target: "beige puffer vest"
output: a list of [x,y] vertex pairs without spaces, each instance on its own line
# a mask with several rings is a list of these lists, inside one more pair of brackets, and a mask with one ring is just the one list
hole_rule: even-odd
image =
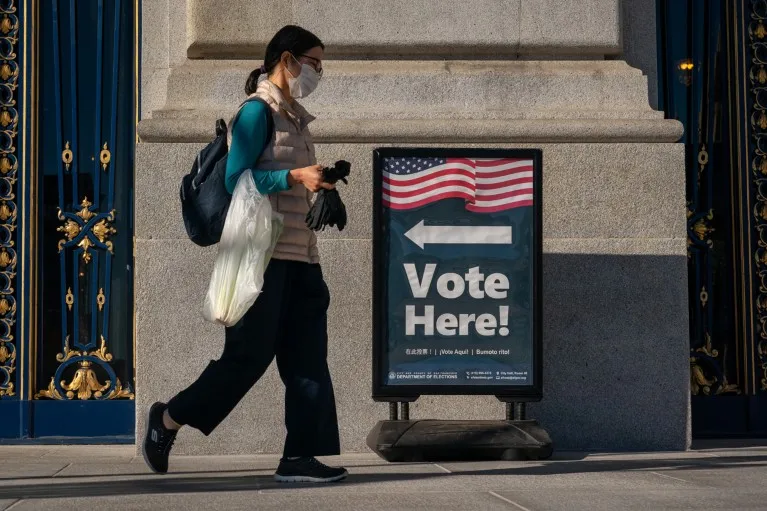
[[[275,134],[270,143],[264,150],[254,168],[267,170],[296,169],[316,164],[313,140],[307,126],[314,118],[297,102],[292,106],[286,102],[279,88],[268,80],[262,80],[254,94],[265,100],[272,110]],[[270,200],[273,208],[284,215],[284,228],[273,253],[273,258],[311,263],[319,263],[316,234],[306,227],[306,216],[311,206],[312,194],[301,184],[296,184],[289,190],[270,195]]]

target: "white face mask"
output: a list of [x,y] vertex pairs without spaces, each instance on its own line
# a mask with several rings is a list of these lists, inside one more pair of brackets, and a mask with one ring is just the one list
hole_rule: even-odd
[[289,76],[288,81],[290,93],[293,98],[305,98],[316,89],[320,80],[320,75],[313,67],[307,64],[302,64],[302,68],[298,77],[293,77],[288,68],[288,72]]

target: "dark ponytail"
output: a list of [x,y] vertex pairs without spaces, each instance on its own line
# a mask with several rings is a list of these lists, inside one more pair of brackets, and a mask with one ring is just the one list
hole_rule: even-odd
[[302,54],[315,47],[325,48],[321,40],[311,32],[298,26],[292,25],[287,25],[278,31],[271,40],[267,46],[263,66],[251,72],[246,82],[245,89],[246,94],[250,95],[256,92],[260,76],[264,73],[271,74],[280,61],[282,55],[286,50],[297,58]]

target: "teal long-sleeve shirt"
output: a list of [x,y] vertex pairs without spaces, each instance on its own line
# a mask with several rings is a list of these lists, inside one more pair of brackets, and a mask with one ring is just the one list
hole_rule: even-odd
[[265,146],[267,125],[266,116],[271,114],[266,105],[258,101],[250,101],[243,106],[233,127],[226,168],[225,184],[229,194],[233,193],[240,175],[247,170],[251,171],[257,188],[261,194],[266,195],[289,189],[288,174],[290,169],[276,170],[266,170],[254,168]]

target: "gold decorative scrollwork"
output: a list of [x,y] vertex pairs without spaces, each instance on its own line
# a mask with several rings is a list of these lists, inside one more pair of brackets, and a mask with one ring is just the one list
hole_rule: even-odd
[[[709,222],[714,219],[714,215],[713,210],[710,210],[708,214],[695,222],[692,226],[692,232],[698,240],[706,242],[709,247],[713,245],[713,241],[709,239],[711,233],[713,233],[716,229],[710,226]],[[692,216],[692,212],[688,212],[688,218]]]
[[15,231],[17,224],[16,204],[18,160],[16,156],[18,136],[19,118],[17,107],[21,92],[18,87],[19,75],[19,66],[17,54],[19,46],[20,18],[16,15],[18,0],[5,0],[0,7],[0,135],[0,207],[0,321],[3,333],[0,337],[0,398],[14,396],[17,353],[14,335],[17,309],[14,285],[16,277],[17,260]]
[[0,364],[4,364],[8,361],[15,357],[15,352],[10,351],[8,347],[4,341],[0,341]]
[[107,352],[106,341],[102,334],[101,339],[101,343],[99,349],[92,352],[90,355],[96,357],[105,362],[112,362],[113,356]]
[[130,389],[123,388],[121,381],[117,378],[113,389],[109,393],[105,398],[109,400],[118,399],[125,399],[134,400],[135,396],[133,392],[130,391]]
[[92,229],[94,234],[99,240],[101,243],[105,243],[109,248],[110,252],[112,252],[112,244],[107,242],[107,238],[112,235],[117,233],[116,229],[109,224],[106,219],[101,221],[94,225]]
[[85,237],[80,242],[78,245],[83,249],[82,258],[87,265],[92,259],[92,256],[89,250],[93,245],[89,238]]
[[[63,380],[61,382],[61,387],[65,392],[66,399],[58,390],[55,383],[55,378],[51,378],[48,388],[37,393],[35,399],[44,398],[59,400],[69,399],[88,400],[93,398],[110,400],[119,399],[135,399],[135,394],[128,389],[123,387],[122,383],[118,377],[114,384],[109,379],[102,385],[99,381],[91,362],[84,360],[80,363],[70,384]],[[104,397],[104,392],[111,387],[113,388]]]
[[56,231],[65,233],[67,239],[71,241],[79,235],[81,229],[79,225],[74,220],[68,219],[63,226],[58,227]]
[[10,112],[10,111],[6,109],[2,109],[0,112],[0,126],[6,128],[10,125],[18,120],[15,115]]
[[93,396],[97,398],[101,398],[103,394],[110,386],[111,382],[107,381],[105,385],[101,385],[89,361],[82,361],[70,384],[63,380],[61,382],[61,386],[66,392],[67,399],[74,399],[76,393],[78,400],[88,400]]
[[[80,362],[80,366],[76,371],[71,383],[67,384],[65,380],[61,380],[61,387],[65,392],[66,398],[72,400],[72,399],[87,400],[93,397],[97,398],[101,398],[104,392],[112,385],[109,380],[103,385],[99,382],[96,374],[92,367],[91,362],[85,360]],[[59,400],[65,399],[58,390],[55,384],[54,378],[52,378],[47,390],[40,391],[36,396],[37,398],[42,397]]]
[[0,22],[0,32],[5,36],[6,36],[18,28],[18,23],[14,23],[14,21],[8,16],[4,16]]
[[6,81],[12,77],[18,76],[18,68],[12,67],[7,61],[0,66],[0,79]]
[[16,310],[15,303],[11,303],[5,296],[0,299],[0,316],[5,316],[10,312],[15,314]]
[[75,214],[84,220],[83,221],[87,222],[97,214],[91,211],[90,212],[90,208],[93,204],[89,201],[87,197],[85,197],[81,203],[81,209]]
[[750,79],[749,88],[753,101],[750,105],[750,114],[752,134],[755,143],[751,144],[752,181],[756,190],[754,206],[752,212],[755,230],[758,234],[753,259],[759,279],[758,293],[755,300],[756,318],[759,327],[756,354],[762,372],[761,389],[767,391],[767,151],[767,99],[765,85],[767,81],[767,47],[765,43],[767,36],[767,7],[764,2],[750,2],[749,43],[752,56],[749,63],[748,75]]
[[0,251],[0,268],[16,267],[16,259],[15,255],[11,254],[7,249],[3,248]]
[[35,396],[36,399],[42,398],[46,398],[58,400],[63,400],[64,398],[59,392],[55,385],[53,377],[51,380],[47,389],[48,390],[42,390],[38,392]]
[[[62,379],[59,386],[65,391],[63,396],[55,384],[55,377],[51,378],[48,388],[37,393],[35,399],[44,398],[59,400],[69,399],[88,400],[94,398],[99,399],[103,398],[108,400],[117,399],[134,399],[135,395],[129,389],[123,388],[121,381],[117,377],[113,386],[110,379],[102,385],[99,381],[92,362],[86,359],[76,361],[78,367],[70,383]],[[88,353],[70,349],[69,344],[69,336],[66,337],[63,352],[56,355],[56,360],[62,364],[76,358],[94,357],[106,363],[112,362],[113,358],[112,354],[108,353],[106,340],[102,334],[100,347]],[[104,392],[109,391],[105,397]]]
[[16,220],[16,211],[8,201],[0,200],[0,222],[6,223],[10,220]]
[[[737,384],[730,384],[728,381],[725,367],[721,372],[721,379],[715,375],[707,376],[706,365],[703,363],[705,359],[711,360],[719,358],[719,351],[713,347],[710,335],[706,332],[705,337],[705,344],[697,349],[691,350],[690,363],[690,379],[691,393],[694,395],[711,395],[712,388],[716,388],[714,394],[717,395],[731,393],[740,394],[740,390]],[[726,357],[726,355],[723,359],[723,364]]]
[[7,155],[2,155],[4,156],[0,156],[0,173],[3,175],[7,175],[17,170],[17,163],[11,160]]
[[[693,226],[693,231],[700,241],[704,241],[711,246],[713,242],[709,239],[707,239],[711,232],[715,231],[715,229],[709,226],[704,219],[699,219]],[[709,219],[712,217],[708,217]]]
[[98,222],[91,225],[90,221],[101,214],[91,210],[93,204],[85,196],[81,203],[80,208],[73,216],[68,216],[58,209],[58,219],[63,222],[62,226],[58,227],[56,231],[65,233],[65,238],[58,241],[58,250],[62,251],[67,244],[81,238],[77,244],[82,250],[82,259],[86,264],[90,262],[92,257],[90,251],[95,245],[96,240],[104,246],[109,252],[113,254],[113,242],[108,239],[118,231],[111,225],[115,219],[115,210],[107,214]]
[[69,336],[66,336],[65,343],[64,347],[63,352],[56,355],[56,360],[60,362],[65,362],[73,358],[78,356],[82,356],[82,353],[76,350],[71,350],[69,347]]
[[712,386],[716,383],[716,378],[707,378],[703,370],[697,362],[697,357],[690,357],[691,371],[691,383],[690,381],[692,395],[699,395],[702,391],[704,395],[710,395]]
[[711,222],[714,218],[714,213],[712,209],[706,214],[697,219],[693,218],[699,216],[693,211],[687,208],[688,232],[687,242],[688,254],[689,259],[691,256],[690,250],[696,243],[696,241],[705,243],[708,248],[713,248],[713,242],[710,238],[711,234],[717,230],[711,226]]

